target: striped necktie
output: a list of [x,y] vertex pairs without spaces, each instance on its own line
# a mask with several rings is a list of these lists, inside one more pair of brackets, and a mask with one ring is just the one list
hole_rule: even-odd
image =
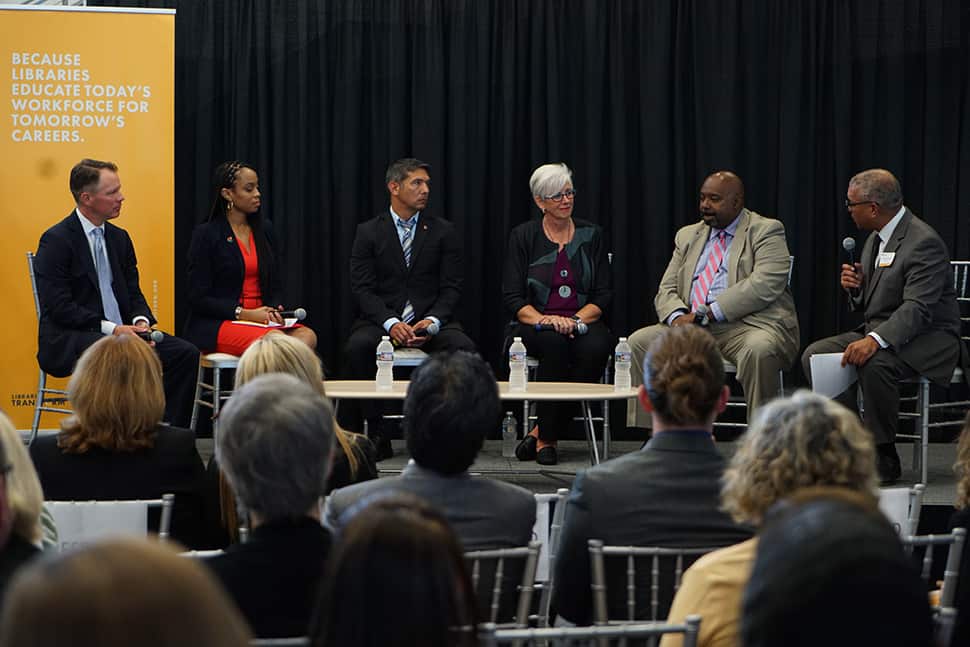
[[[398,225],[402,228],[401,243],[406,266],[410,269],[413,238],[414,221],[410,219],[408,220],[398,220]],[[415,317],[414,307],[408,299],[402,312],[402,320],[406,323],[411,323]]]
[[723,260],[726,249],[726,232],[722,229],[718,233],[713,242],[705,268],[696,278],[691,298],[691,309],[696,312],[701,305],[707,304],[707,296],[716,274]]

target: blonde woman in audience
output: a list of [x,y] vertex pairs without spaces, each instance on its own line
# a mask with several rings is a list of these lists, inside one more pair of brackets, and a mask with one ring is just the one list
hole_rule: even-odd
[[[238,388],[260,375],[271,373],[291,374],[325,397],[324,379],[319,358],[307,345],[292,337],[274,332],[255,340],[240,357],[234,385]],[[335,437],[337,442],[326,492],[354,483],[377,478],[376,451],[371,441],[362,435],[348,432],[335,425]],[[211,460],[207,470],[210,484],[217,481],[222,524],[232,538],[236,538],[238,526],[234,495],[225,480],[220,476],[217,460]]]
[[13,531],[24,540],[40,548],[46,549],[56,547],[57,535],[53,519],[43,506],[43,494],[36,471],[21,437],[8,417],[0,412],[0,440],[11,468],[6,480],[8,500],[14,516]]
[[15,573],[39,554],[39,547],[34,543],[39,540],[40,530],[37,522],[40,504],[39,487],[36,492],[24,493],[24,483],[29,480],[16,473],[25,461],[15,461],[8,452],[9,443],[5,439],[11,433],[17,437],[17,443],[20,443],[19,437],[6,415],[0,414],[0,427],[3,431],[3,437],[0,443],[0,609],[3,605],[3,598],[10,580]]
[[[760,526],[767,510],[775,503],[802,488],[814,486],[834,486],[846,488],[874,500],[878,483],[872,437],[861,425],[857,417],[838,403],[807,391],[800,391],[791,397],[778,399],[760,409],[726,470],[721,494],[723,506],[737,522]],[[669,622],[682,622],[688,614],[700,614],[702,618],[698,647],[734,647],[739,644],[739,623],[742,593],[754,562],[758,541],[756,537],[703,556],[686,571],[668,617]],[[665,636],[661,647],[680,647],[683,637]]]
[[78,361],[68,387],[69,398],[74,413],[64,420],[59,435],[39,436],[30,447],[30,453],[47,500],[108,500],[155,499],[166,493],[176,494],[171,529],[172,537],[194,549],[208,545],[208,533],[204,525],[204,467],[195,445],[195,436],[190,430],[161,424],[165,404],[160,360],[149,344],[135,335],[105,336],[88,348]]
[[[970,413],[967,414],[957,446],[957,456],[954,468],[957,475],[957,494],[955,504],[956,511],[950,519],[950,529],[960,527],[970,529]],[[955,604],[958,610],[952,641],[953,645],[970,645],[970,542],[964,544],[964,548],[957,588]]]
[[94,544],[76,551],[48,555],[22,570],[13,581],[0,617],[0,647],[119,647],[131,645],[142,647],[179,647],[191,645],[210,647],[248,647],[250,639],[248,628],[217,583],[196,560],[180,557],[175,548],[145,540],[124,539]]

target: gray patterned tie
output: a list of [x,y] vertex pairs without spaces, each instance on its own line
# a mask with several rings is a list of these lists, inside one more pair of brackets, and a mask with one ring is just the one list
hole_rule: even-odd
[[116,324],[122,324],[122,319],[117,301],[112,288],[112,276],[110,267],[105,254],[104,241],[104,233],[102,229],[97,228],[92,231],[94,238],[94,259],[104,311],[105,319]]
[[[406,266],[410,268],[411,262],[411,255],[412,249],[414,221],[410,219],[408,220],[399,220],[398,223],[402,228],[401,243]],[[411,323],[415,317],[415,311],[409,299],[406,303],[402,312],[402,320],[406,323]]]

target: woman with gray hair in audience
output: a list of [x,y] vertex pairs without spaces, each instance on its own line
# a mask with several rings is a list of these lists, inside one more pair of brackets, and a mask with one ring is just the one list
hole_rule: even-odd
[[249,515],[251,530],[247,543],[232,544],[224,554],[207,560],[258,637],[290,637],[307,635],[311,611],[324,570],[331,543],[330,535],[320,524],[320,503],[327,486],[334,435],[334,421],[331,406],[324,396],[294,376],[282,374],[265,374],[237,388],[221,413],[215,447],[216,455],[241,508]]
[[[721,493],[722,505],[737,522],[760,526],[767,511],[772,505],[802,488],[817,486],[835,486],[845,488],[875,501],[878,483],[875,466],[875,451],[871,435],[861,425],[856,415],[838,403],[807,391],[799,391],[791,397],[777,399],[760,409],[726,470]],[[700,614],[702,618],[698,647],[733,647],[738,644],[742,594],[753,564],[758,543],[758,535],[750,540],[709,553],[699,559],[685,572],[668,617],[670,623],[682,622],[687,615]],[[682,645],[682,636],[664,636],[662,647]]]

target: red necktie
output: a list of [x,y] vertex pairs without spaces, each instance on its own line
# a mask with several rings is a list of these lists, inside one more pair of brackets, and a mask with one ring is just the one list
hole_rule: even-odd
[[726,231],[720,230],[717,236],[714,240],[707,262],[703,270],[698,276],[695,282],[691,298],[691,309],[696,312],[700,305],[706,304],[707,300],[707,295],[716,274],[723,260],[724,254],[726,250]]

